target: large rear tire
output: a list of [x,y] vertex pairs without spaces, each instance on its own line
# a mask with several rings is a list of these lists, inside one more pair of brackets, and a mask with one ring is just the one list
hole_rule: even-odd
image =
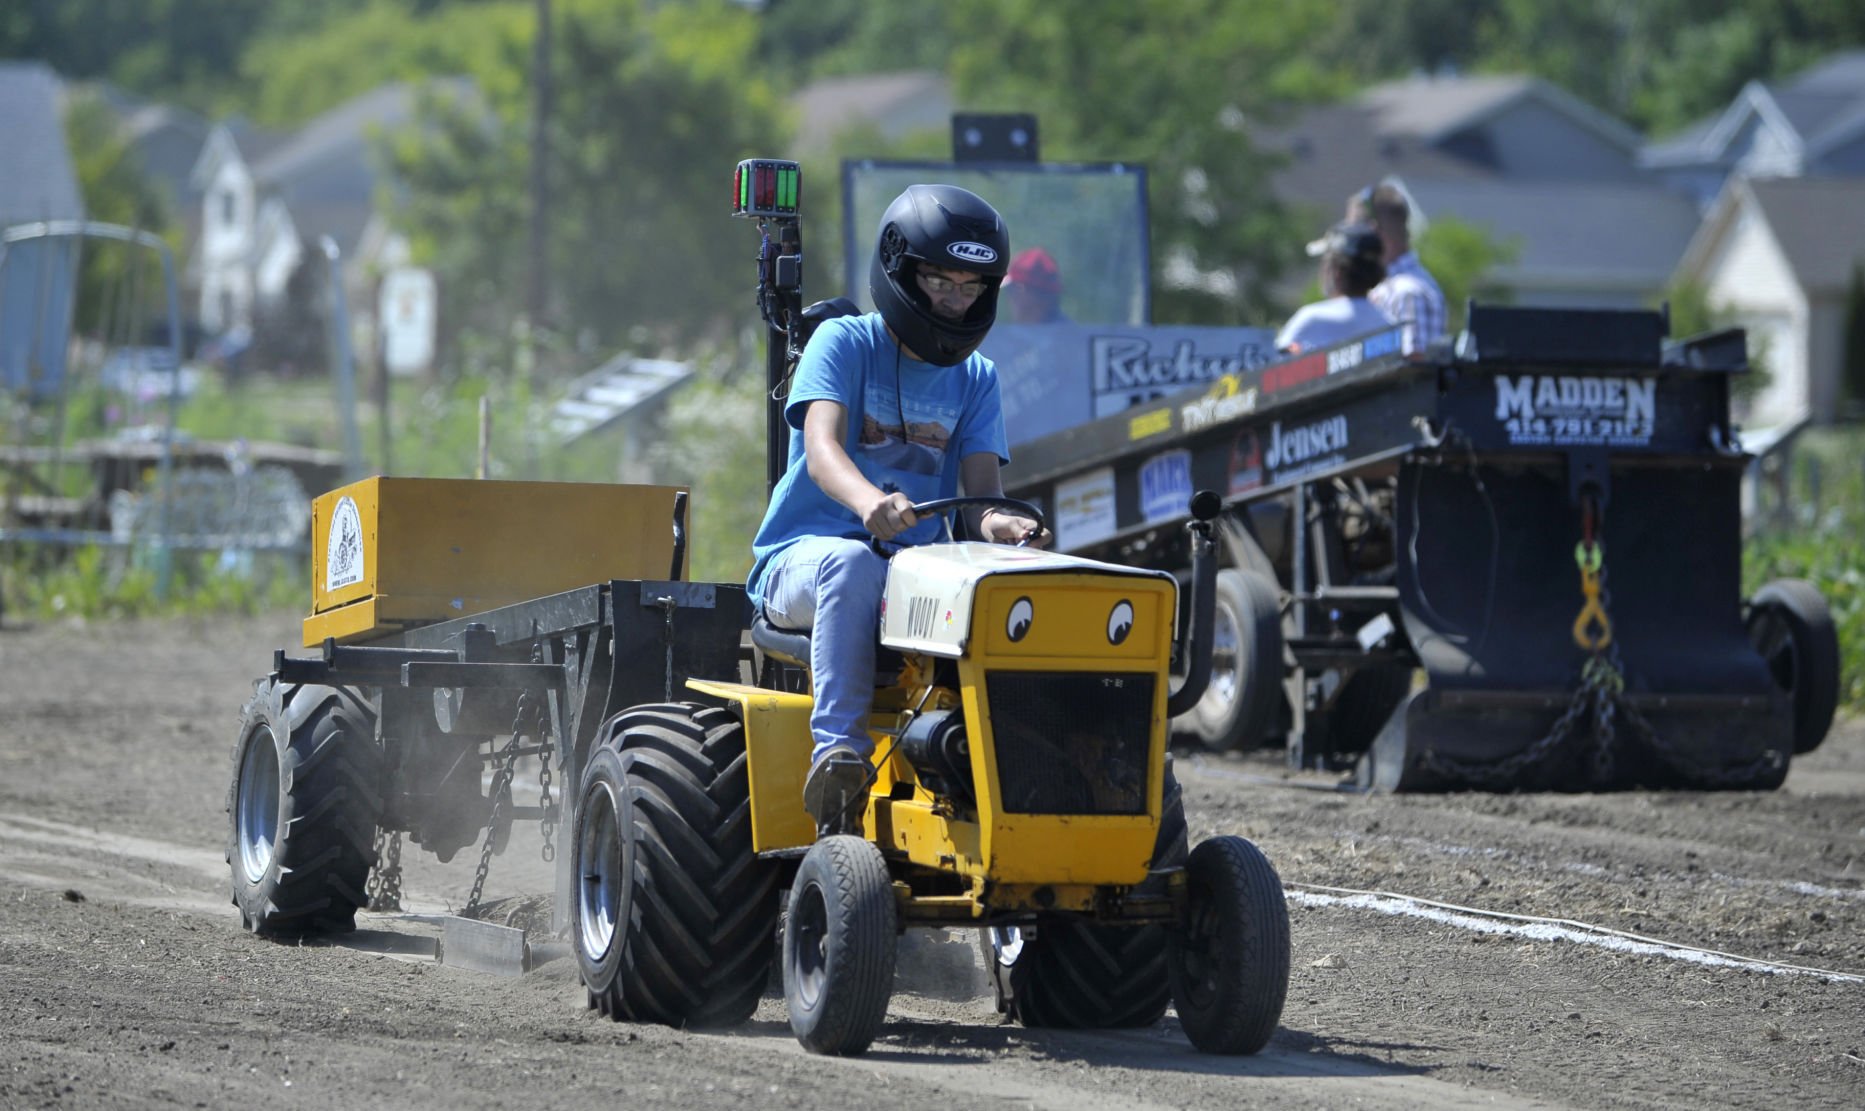
[[[1027,1027],[1098,1029],[1148,1026],[1161,1018],[1171,998],[1165,972],[1167,931],[1161,926],[1102,926],[1068,915],[1044,919],[1033,935],[1014,926],[985,928],[981,939],[984,960],[995,990],[999,1010]],[[1156,838],[1152,867],[1156,872],[1183,867],[1187,856],[1187,829],[1181,789],[1168,768],[1160,829]],[[1148,879],[1136,888],[1141,893],[1164,892],[1166,880],[1162,873]]]
[[1794,754],[1805,754],[1817,748],[1827,736],[1837,706],[1840,677],[1840,655],[1835,626],[1824,597],[1816,587],[1804,580],[1788,579],[1766,583],[1749,602],[1746,624],[1750,639],[1767,664],[1771,675],[1793,703]]
[[1167,964],[1172,994],[1181,1024],[1195,1048],[1213,1054],[1252,1054],[1261,1049],[1275,1032],[1286,998],[1291,962],[1289,924],[1283,887],[1272,865],[1255,845],[1240,837],[1226,835],[1203,841],[1188,858],[1188,902],[1185,922],[1171,933]]
[[570,930],[591,1007],[616,1020],[650,1021],[674,1026],[717,1027],[741,1023],[753,1013],[768,979],[777,911],[777,872],[752,850],[745,739],[742,723],[729,711],[682,703],[631,708],[604,722],[582,777],[574,829],[576,890]]
[[1227,568],[1219,571],[1216,580],[1211,678],[1207,690],[1189,715],[1195,732],[1205,746],[1214,751],[1246,750],[1260,745],[1275,729],[1283,695],[1283,640],[1279,591],[1273,580],[1256,571]]
[[231,895],[246,927],[256,933],[298,935],[351,932],[356,910],[366,904],[367,875],[375,862],[374,837],[381,808],[382,754],[374,738],[374,713],[355,688],[292,684],[263,680],[243,709],[228,796],[229,833],[226,856],[231,872]]
[[783,940],[785,995],[791,1027],[799,1042],[811,1052],[829,1055],[856,1055],[866,1051],[881,1028],[892,988],[897,952],[897,912],[890,874],[878,847],[860,838],[838,834],[816,842],[802,860],[791,890]]

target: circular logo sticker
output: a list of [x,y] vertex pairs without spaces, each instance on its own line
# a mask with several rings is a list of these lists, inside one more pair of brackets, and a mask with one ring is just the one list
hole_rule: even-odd
[[994,248],[972,241],[959,241],[950,244],[947,249],[952,256],[966,262],[981,264],[989,264],[997,261],[998,255]]

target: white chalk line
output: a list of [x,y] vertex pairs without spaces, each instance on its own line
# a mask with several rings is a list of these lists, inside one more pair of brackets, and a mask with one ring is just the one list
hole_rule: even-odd
[[1580,922],[1508,914],[1440,903],[1399,894],[1292,884],[1285,893],[1292,903],[1312,907],[1344,907],[1395,916],[1419,918],[1483,934],[1513,936],[1536,941],[1564,941],[1636,955],[1654,956],[1712,967],[1724,967],[1772,974],[1809,976],[1837,983],[1865,983],[1865,976],[1774,962],[1664,941]]

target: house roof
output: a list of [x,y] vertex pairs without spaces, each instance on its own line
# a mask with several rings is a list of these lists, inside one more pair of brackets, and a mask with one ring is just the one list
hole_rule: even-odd
[[[402,82],[375,88],[320,115],[253,163],[253,174],[262,191],[285,200],[298,231],[309,240],[327,234],[335,238],[346,255],[352,252],[374,209],[377,174],[373,144],[377,135],[405,126],[414,121],[422,87]],[[444,78],[428,84],[443,95],[470,96],[472,84],[464,78]]]
[[1811,158],[1865,129],[1865,49],[1836,54],[1787,81],[1774,83],[1750,81],[1722,111],[1696,122],[1678,132],[1646,144],[1640,159],[1646,166],[1729,165],[1740,155],[1736,145],[1752,122],[1771,129],[1784,146]]
[[1390,177],[1413,178],[1493,180],[1492,172],[1438,150],[1415,135],[1382,133],[1374,109],[1357,102],[1316,107],[1307,111],[1288,127],[1263,130],[1255,139],[1260,148],[1282,153],[1287,161],[1270,176],[1274,195],[1289,203],[1312,208],[1318,228],[1339,218],[1344,200],[1358,190]]
[[1801,284],[1808,293],[1844,291],[1849,285],[1854,264],[1865,261],[1865,223],[1859,216],[1865,209],[1865,179],[1856,178],[1756,180],[1748,183],[1749,190]]
[[1486,229],[1495,239],[1517,245],[1517,260],[1498,269],[1497,278],[1517,287],[1580,286],[1628,289],[1656,289],[1666,283],[1700,223],[1694,200],[1662,185],[1407,179],[1404,184],[1426,217],[1448,216]]
[[1636,150],[1641,139],[1633,129],[1544,80],[1523,75],[1445,77],[1420,76],[1373,86],[1357,98],[1374,111],[1378,128],[1384,133],[1414,135],[1428,143],[1439,143],[1450,136],[1491,119],[1524,100],[1538,100],[1625,151]]
[[861,123],[872,124],[885,138],[896,138],[911,131],[947,127],[954,106],[949,80],[936,71],[900,71],[896,72],[822,78],[807,84],[791,101],[799,117],[797,144],[802,151],[827,149],[838,132]]
[[43,63],[0,61],[0,134],[6,137],[7,169],[0,173],[0,225],[55,219],[78,219],[84,215],[82,197],[64,134],[61,108],[61,83],[50,67]]

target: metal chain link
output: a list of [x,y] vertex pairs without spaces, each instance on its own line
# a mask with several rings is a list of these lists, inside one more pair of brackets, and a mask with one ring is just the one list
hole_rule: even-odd
[[531,697],[530,691],[526,689],[520,692],[508,742],[498,758],[500,762],[491,791],[492,804],[486,829],[486,834],[476,869],[474,882],[464,909],[469,912],[479,906],[498,832],[506,798],[514,776],[520,743],[524,734],[524,725]]
[[545,735],[544,711],[540,708],[539,716],[540,756],[540,831],[542,838],[541,857],[546,863],[554,862],[556,855],[554,837],[557,821],[551,790],[552,782],[551,763],[552,753],[549,738]]
[[377,828],[374,842],[376,863],[366,885],[366,909],[373,912],[397,912],[402,910],[401,832]]
[[1462,780],[1478,786],[1516,786],[1517,774],[1526,768],[1546,760],[1561,748],[1582,716],[1593,712],[1595,690],[1584,681],[1575,690],[1566,708],[1546,735],[1529,746],[1510,756],[1492,763],[1469,762],[1447,757],[1433,749],[1425,749],[1420,758],[1423,767],[1444,776]]

